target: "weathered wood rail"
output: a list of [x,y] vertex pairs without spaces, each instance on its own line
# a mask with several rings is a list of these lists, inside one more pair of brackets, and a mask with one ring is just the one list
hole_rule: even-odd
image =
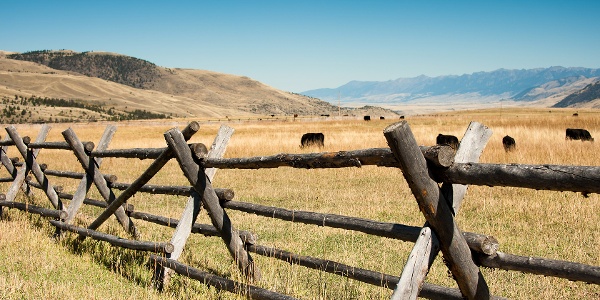
[[[481,124],[471,123],[457,153],[445,146],[417,146],[407,122],[390,125],[383,133],[391,147],[334,152],[299,154],[280,154],[258,157],[222,158],[233,129],[224,126],[219,132],[210,150],[201,144],[187,144],[188,140],[200,129],[195,121],[181,131],[173,128],[164,134],[167,148],[107,149],[117,127],[108,125],[95,150],[93,142],[81,142],[71,128],[62,132],[65,141],[47,142],[46,137],[50,128],[45,124],[34,142],[28,137],[21,137],[14,126],[6,127],[8,136],[0,142],[0,161],[10,175],[0,181],[13,183],[0,198],[0,216],[3,207],[13,208],[50,218],[58,233],[68,231],[125,248],[158,253],[149,257],[155,266],[154,279],[157,289],[163,289],[172,271],[206,282],[220,289],[243,294],[252,299],[291,299],[291,297],[222,278],[185,265],[177,261],[191,233],[220,237],[242,273],[252,280],[260,280],[260,271],[249,253],[266,256],[395,290],[392,299],[414,299],[418,296],[433,299],[501,299],[490,294],[485,280],[479,270],[479,266],[557,277],[600,285],[600,267],[558,260],[513,255],[499,251],[499,242],[492,236],[461,231],[454,220],[468,185],[507,186],[549,190],[581,192],[585,195],[600,192],[600,166],[485,164],[476,162],[492,132]],[[422,228],[348,216],[291,210],[233,200],[236,194],[230,189],[212,188],[211,181],[217,169],[253,169],[286,167],[299,168],[336,168],[359,167],[368,165],[400,168],[427,221]],[[258,237],[251,232],[236,229],[225,210],[235,210],[270,218],[362,232],[367,234],[413,242],[415,246],[400,277],[354,267],[333,261],[291,253],[284,250],[258,244]],[[137,193],[146,193],[189,197],[180,220],[137,211],[127,201]],[[152,164],[133,183],[119,183],[115,175],[101,173],[102,158],[122,158],[153,159]],[[38,160],[38,152],[43,149],[70,150],[80,163],[83,172],[56,170]],[[429,268],[441,249],[450,269],[460,289],[444,287],[426,283],[425,279]],[[190,186],[168,186],[147,184],[170,159],[176,159]],[[132,219],[175,228],[171,242],[138,241],[139,232]],[[104,209],[86,229],[70,224],[83,203]],[[43,190],[53,209],[14,201],[20,190],[28,196],[32,188]],[[126,239],[96,231],[112,214],[133,239]],[[52,184],[51,176],[79,180],[79,187],[72,193],[64,192],[61,186]],[[196,218],[202,207],[208,211],[212,224],[196,224]],[[91,199],[86,196],[92,184],[96,185],[103,200]],[[24,162],[6,156],[7,147],[16,147]]]

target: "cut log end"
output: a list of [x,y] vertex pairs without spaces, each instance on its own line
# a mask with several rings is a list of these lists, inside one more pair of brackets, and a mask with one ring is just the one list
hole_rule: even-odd
[[201,143],[195,143],[190,145],[190,150],[191,150],[195,160],[204,160],[208,155],[208,151],[207,147],[203,144]]
[[92,152],[95,146],[93,142],[86,142],[83,144],[84,146],[85,151],[89,153]]

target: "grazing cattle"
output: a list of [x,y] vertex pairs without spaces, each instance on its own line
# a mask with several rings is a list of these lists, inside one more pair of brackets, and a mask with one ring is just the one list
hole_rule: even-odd
[[456,136],[450,135],[438,134],[437,138],[436,139],[436,144],[441,145],[447,145],[451,146],[454,150],[458,150],[459,143],[458,139]]
[[384,116],[380,116],[380,120],[385,120],[385,117]]
[[371,120],[370,116],[364,116],[364,121],[370,121]]
[[298,117],[298,114],[294,114],[293,117],[296,118]]
[[516,144],[515,139],[507,135],[502,139],[502,143],[505,151],[508,152],[515,150]]
[[322,133],[305,133],[301,138],[301,143],[300,147],[302,148],[312,146],[324,147],[324,134]]
[[404,119],[405,118],[403,114],[402,117],[401,115],[399,119]]
[[577,129],[567,128],[566,131],[566,140],[571,140],[592,141],[593,143],[594,139],[591,136],[591,135],[587,130],[583,129]]
[[575,113],[571,116],[576,117],[578,116],[578,113]]
[[321,116],[325,117],[329,117],[331,115],[327,114],[321,114]]

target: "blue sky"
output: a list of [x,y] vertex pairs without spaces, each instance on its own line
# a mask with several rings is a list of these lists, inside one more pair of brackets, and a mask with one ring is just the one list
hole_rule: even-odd
[[26,1],[6,0],[0,6],[0,50],[21,52],[49,49],[69,49],[77,51],[111,51],[143,59],[164,67],[201,69],[246,76],[283,90],[297,92],[320,88],[334,88],[353,80],[380,81],[419,76],[459,75],[502,68],[521,69],[556,66],[600,68],[600,1],[439,1],[435,0],[411,1],[311,1],[164,1]]

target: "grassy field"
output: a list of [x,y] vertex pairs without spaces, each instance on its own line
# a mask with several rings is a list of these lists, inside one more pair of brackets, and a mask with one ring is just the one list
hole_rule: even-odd
[[[141,299],[237,299],[243,296],[215,290],[185,277],[175,276],[163,294],[153,291],[147,253],[124,250],[89,239],[79,244],[72,234],[57,242],[51,238],[53,230],[44,219],[4,208],[0,228],[0,299]],[[600,198],[595,193],[585,197],[578,193],[540,191],[517,188],[471,186],[468,191],[457,219],[460,230],[492,235],[500,241],[500,250],[507,253],[565,260],[600,266],[598,247],[600,243]],[[235,189],[237,200],[294,209],[346,215],[417,226],[422,226],[424,219],[399,169],[367,166],[360,168],[306,170],[287,168],[260,170],[218,170],[213,186]],[[419,144],[433,145],[438,132],[462,137],[470,121],[482,122],[494,132],[480,160],[487,163],[556,164],[599,166],[599,143],[564,141],[565,128],[586,128],[595,136],[600,136],[600,110],[578,110],[579,116],[573,117],[574,110],[546,109],[505,109],[456,112],[431,116],[414,116],[406,118]],[[235,227],[257,233],[260,243],[303,255],[314,256],[398,276],[413,244],[354,232],[288,222],[228,210]],[[227,124],[236,130],[226,152],[226,157],[244,157],[282,153],[301,153],[387,147],[382,130],[396,120],[350,120],[304,121],[235,122]],[[257,286],[305,299],[388,299],[392,291],[253,254],[263,278]],[[600,299],[600,286],[553,278],[484,268],[482,272],[493,294],[516,299]],[[194,234],[189,240],[181,260],[189,265],[234,279],[242,279],[221,240]],[[121,122],[110,148],[165,147],[163,133],[173,127],[183,128],[187,122]],[[157,196],[138,193],[130,202],[138,210],[179,219],[186,201],[184,197]],[[143,160],[105,159],[101,168],[103,172],[117,175],[120,182],[131,182],[152,162]],[[62,141],[61,131],[71,126],[81,140],[98,141],[104,129],[102,124],[55,124],[47,141]],[[81,170],[71,153],[57,150],[42,150],[37,158],[52,169]],[[143,240],[168,241],[174,230],[135,220]],[[173,160],[152,180],[152,184],[188,184]],[[453,287],[457,287],[439,257],[428,276],[428,282]],[[325,149],[299,149],[300,136],[306,132],[324,132]],[[191,140],[210,145],[220,124],[199,122],[202,129]],[[85,227],[101,212],[98,208],[83,207],[74,223]],[[127,236],[112,217],[100,230],[121,236]],[[517,150],[506,154],[500,142],[505,134],[515,137]],[[31,199],[20,195],[19,200],[50,207],[50,203],[39,190]],[[35,137],[40,125],[17,125],[18,133]],[[74,191],[78,181],[50,178],[69,192]],[[211,223],[204,210],[197,220],[201,223]],[[89,196],[101,199],[93,188]],[[17,156],[16,152],[9,152],[9,157]]]

